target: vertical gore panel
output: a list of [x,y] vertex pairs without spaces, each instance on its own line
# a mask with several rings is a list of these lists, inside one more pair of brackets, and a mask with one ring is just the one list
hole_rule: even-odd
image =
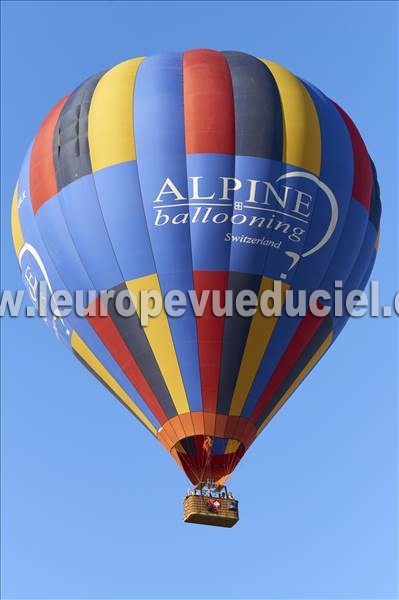
[[133,102],[133,92],[138,69],[143,59],[135,58],[121,63],[109,70],[99,81],[93,93],[88,118],[88,134],[91,164],[93,172],[112,165],[136,159],[136,153],[134,135]]
[[53,154],[54,134],[59,116],[66,102],[68,97],[64,96],[52,109],[42,124],[34,141],[32,148],[30,164],[30,190],[32,205],[35,214],[42,204],[57,193],[57,182]]
[[99,73],[89,78],[71,94],[62,109],[57,122],[53,143],[55,169],[58,188],[60,190],[80,177],[91,173],[91,165],[88,140],[88,115],[92,96],[95,88],[103,73]]
[[227,289],[232,290],[234,310],[233,315],[225,319],[223,337],[223,343],[217,405],[217,412],[221,414],[229,414],[234,390],[251,323],[252,318],[238,314],[235,307],[237,295],[243,290],[249,290],[258,295],[262,277],[256,274],[245,273],[229,272],[229,277]]
[[224,52],[231,74],[233,89],[235,117],[235,152],[237,156],[249,156],[267,158],[278,161],[282,161],[283,143],[283,126],[281,102],[277,85],[271,72],[263,62],[254,57],[244,53],[228,51]]
[[[235,415],[240,415],[246,399],[270,340],[278,320],[278,316],[264,316],[258,307],[256,314],[252,317],[244,353],[242,359],[239,370],[230,409],[230,414]],[[267,290],[272,291],[275,282],[272,279],[263,277],[258,296],[260,298],[263,292]],[[282,302],[277,308],[281,310],[284,302],[285,293],[289,286],[285,284],[282,287]]]
[[[159,315],[149,319],[149,323],[144,330],[145,335],[151,348],[163,377],[171,398],[174,404],[173,409],[174,413],[186,413],[190,410],[179,364],[168,321],[167,313],[163,307]],[[126,282],[127,288],[134,294],[137,299],[137,312],[139,317],[141,317],[141,306],[139,302],[140,294],[146,291],[150,292],[155,290],[161,294],[158,276],[156,274]]]
[[279,89],[283,112],[284,132],[284,147],[283,154],[285,163],[305,169],[317,175],[320,175],[321,153],[321,140],[319,123],[317,113],[311,97],[297,77],[276,63],[261,59],[271,71]]
[[[177,414],[164,380],[160,370],[160,366],[156,361],[153,351],[147,338],[145,331],[141,325],[137,313],[129,317],[120,315],[116,308],[114,296],[108,303],[108,309],[109,315],[117,328],[124,342],[155,395],[159,406],[156,406],[156,411],[155,416],[161,424],[166,420],[171,418]],[[115,296],[123,291],[127,291],[127,285],[124,283],[113,288],[115,292]]]
[[234,154],[235,149],[234,130],[231,125],[234,121],[234,105],[230,72],[227,62],[223,54],[212,50],[194,50],[183,53],[184,111],[186,150],[187,154],[205,153]]
[[354,163],[354,174],[352,196],[362,204],[369,210],[371,198],[372,184],[372,171],[369,156],[364,143],[356,127],[351,119],[342,108],[335,104],[338,111],[342,117],[348,130],[352,142]]
[[[216,413],[218,391],[222,350],[224,318],[215,316],[212,311],[210,296],[202,316],[196,317],[199,359],[203,409],[205,412]],[[216,290],[220,292],[221,304],[223,308],[225,301],[224,293],[227,286],[228,276],[228,272],[210,271],[194,271],[194,287],[198,298],[201,299],[202,293],[206,290]]]

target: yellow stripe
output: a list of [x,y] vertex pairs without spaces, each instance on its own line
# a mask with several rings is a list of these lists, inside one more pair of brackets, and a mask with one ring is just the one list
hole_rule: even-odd
[[[161,312],[157,317],[149,318],[149,324],[143,328],[146,336],[151,347],[173,402],[178,413],[181,414],[189,412],[190,410],[172,338],[166,313],[163,305]],[[140,296],[140,292],[153,290],[161,293],[158,277],[156,274],[155,274],[132,280],[126,282],[127,287],[135,296],[137,300],[136,309],[140,318],[141,315],[140,304],[139,300]]]
[[105,368],[78,334],[74,330],[71,337],[71,343],[74,350],[90,367],[113,391],[121,400],[148,429],[153,435],[157,436],[157,430],[139,408],[131,399],[128,395],[109,372]]
[[280,400],[259,428],[256,435],[259,435],[277,412],[288,399],[301,383],[310,371],[322,357],[333,341],[333,334],[332,331],[315,353],[313,356]]
[[134,137],[133,98],[133,93],[137,71],[143,59],[142,57],[128,60],[117,65],[104,74],[99,81],[93,93],[88,118],[88,134],[90,154],[93,172],[111,165],[136,159],[136,153]]
[[226,447],[224,454],[234,453],[237,450],[241,443],[240,441],[232,439],[230,439],[227,444]]
[[284,161],[289,164],[300,167],[320,176],[321,154],[321,138],[319,120],[315,106],[308,92],[299,79],[287,70],[276,63],[267,60],[261,59],[272,73],[278,87],[282,104],[284,131],[284,147],[283,151]]
[[15,250],[17,257],[24,243],[24,240],[21,228],[18,209],[18,190],[19,186],[17,181],[12,201],[11,218],[11,222],[12,236]]
[[[259,306],[258,310],[252,318],[247,340],[232,400],[230,411],[230,415],[240,415],[257,372],[274,330],[278,317],[274,316],[267,317],[263,315]],[[274,280],[263,276],[258,296],[259,299],[265,290],[273,290]],[[286,292],[289,286],[283,283],[281,287],[281,306],[276,305],[276,309],[281,309],[284,303]]]

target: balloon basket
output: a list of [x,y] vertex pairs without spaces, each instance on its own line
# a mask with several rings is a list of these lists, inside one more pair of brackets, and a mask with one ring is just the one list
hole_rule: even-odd
[[183,503],[184,513],[184,522],[189,523],[231,528],[239,521],[238,505],[238,500],[224,492],[217,494],[211,494],[211,492],[204,493],[203,488],[190,491],[186,496]]

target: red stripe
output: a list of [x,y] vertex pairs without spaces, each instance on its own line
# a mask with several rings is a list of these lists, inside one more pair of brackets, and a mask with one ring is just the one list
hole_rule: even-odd
[[125,374],[145,401],[149,408],[161,425],[168,419],[164,412],[152,390],[143,375],[120,334],[117,328],[109,316],[99,316],[100,300],[98,297],[95,302],[95,315],[87,317],[89,323]]
[[203,153],[235,154],[235,125],[233,92],[230,71],[226,60],[222,53],[211,50],[194,50],[183,53],[184,111],[186,150],[186,154]]
[[[218,317],[213,314],[212,309],[211,295],[209,295],[205,310],[202,316],[196,318],[200,371],[201,386],[202,390],[203,411],[216,413],[221,360],[223,339],[224,323],[224,317]],[[204,290],[216,290],[220,291],[221,297],[221,306],[224,306],[225,298],[225,293],[228,283],[228,272],[224,271],[194,271],[193,276],[194,288],[198,299],[201,300],[201,295]]]
[[56,176],[53,157],[53,146],[55,129],[59,116],[68,96],[64,96],[52,109],[43,122],[35,138],[32,148],[30,163],[30,193],[34,213],[36,213],[42,205],[44,203],[58,192]]
[[344,121],[350,136],[352,144],[354,160],[354,178],[353,183],[352,196],[362,204],[369,212],[370,208],[373,180],[372,170],[369,156],[365,145],[356,126],[347,114],[341,107],[334,103]]
[[323,318],[316,316],[309,312],[304,318],[298,328],[276,368],[250,418],[255,423],[260,418],[268,403],[273,397],[288,376],[297,361],[308,345],[311,340],[323,323]]

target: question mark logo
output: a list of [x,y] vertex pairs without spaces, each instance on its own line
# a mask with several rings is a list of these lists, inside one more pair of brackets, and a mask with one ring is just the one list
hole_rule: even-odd
[[[296,265],[301,257],[307,257],[320,250],[329,240],[334,232],[338,219],[338,205],[334,194],[331,189],[316,176],[313,173],[294,171],[285,174],[281,176],[276,180],[277,182],[282,180],[294,177],[301,177],[309,180],[315,183],[325,194],[330,204],[331,214],[330,221],[326,230],[323,236],[317,244],[310,249],[301,254],[289,251],[285,251],[285,255],[292,259],[292,263],[288,269],[288,272]],[[287,273],[281,273],[280,276],[283,280],[287,279]]]
[[[289,266],[288,271],[290,271],[298,262],[301,256],[297,253],[289,251],[286,251],[285,254],[286,255],[292,259],[291,265]],[[288,278],[286,273],[280,273],[280,278],[284,280]]]

